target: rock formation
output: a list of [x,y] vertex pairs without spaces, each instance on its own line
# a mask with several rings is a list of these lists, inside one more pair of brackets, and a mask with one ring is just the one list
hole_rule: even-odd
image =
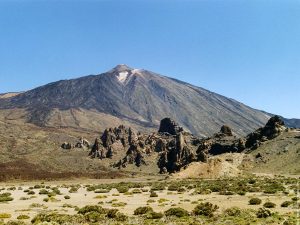
[[258,129],[254,132],[249,134],[246,138],[246,142],[245,144],[246,148],[252,149],[256,149],[264,142],[275,138],[281,134],[286,128],[282,119],[278,116],[273,116],[275,117],[270,118],[266,125],[263,127]]
[[123,168],[128,166],[129,163],[138,166],[147,165],[147,158],[153,154],[157,154],[157,165],[161,173],[172,173],[177,172],[184,168],[193,162],[201,162],[208,163],[210,156],[219,155],[225,153],[238,153],[255,148],[262,142],[273,138],[279,135],[285,129],[284,124],[279,117],[272,117],[268,122],[265,127],[261,128],[244,138],[239,138],[235,136],[231,128],[225,125],[221,127],[220,131],[211,137],[200,139],[185,131],[174,121],[169,118],[162,119],[158,133],[146,134],[136,133],[133,129],[122,126],[106,129],[100,139],[101,143],[96,140],[91,152],[91,156],[102,158],[106,157],[114,160],[114,156],[118,151],[122,151],[125,156],[112,165],[118,168]]
[[176,135],[182,131],[183,131],[183,128],[181,127],[174,121],[169,118],[165,118],[161,120],[159,130],[158,132],[161,133],[168,133],[172,135]]

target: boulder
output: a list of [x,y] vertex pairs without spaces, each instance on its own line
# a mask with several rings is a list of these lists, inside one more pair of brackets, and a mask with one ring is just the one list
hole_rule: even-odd
[[72,144],[68,143],[69,142],[64,142],[61,146],[61,148],[66,149],[71,149],[72,148]]

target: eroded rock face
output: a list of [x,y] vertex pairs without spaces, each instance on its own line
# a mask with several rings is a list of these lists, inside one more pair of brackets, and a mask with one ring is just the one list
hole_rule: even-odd
[[114,155],[119,151],[123,151],[124,157],[112,165],[118,168],[123,168],[131,164],[135,165],[139,167],[147,164],[147,160],[149,156],[157,156],[157,165],[161,173],[173,173],[179,171],[188,165],[193,162],[199,161],[207,163],[211,155],[217,155],[230,152],[234,153],[256,148],[260,145],[261,142],[266,141],[279,135],[285,128],[279,117],[274,117],[269,120],[265,127],[261,128],[244,138],[239,138],[235,136],[231,128],[225,125],[221,127],[220,131],[210,138],[200,139],[185,131],[173,121],[168,118],[162,119],[159,132],[147,135],[134,132],[131,128],[127,128],[123,126],[106,129],[100,139],[96,139],[92,149],[93,155],[101,159],[106,157],[114,160]]
[[176,135],[182,131],[183,131],[183,128],[181,127],[174,121],[169,118],[164,118],[160,123],[160,127],[158,132],[161,133],[168,133],[172,135]]
[[275,116],[271,118],[270,118],[266,125],[264,127],[260,128],[254,132],[249,134],[246,138],[246,142],[245,144],[246,148],[255,149],[259,147],[263,142],[273,139],[280,135],[286,128],[283,121],[281,120],[279,116]]

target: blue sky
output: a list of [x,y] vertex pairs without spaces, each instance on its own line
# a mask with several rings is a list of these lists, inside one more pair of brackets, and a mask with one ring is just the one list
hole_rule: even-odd
[[53,81],[72,78],[90,74],[97,74],[108,70],[118,64],[123,63],[135,68],[142,68],[179,79],[235,99],[253,107],[288,117],[300,117],[300,84],[300,1],[296,0],[180,0],[111,0],[61,1],[0,0],[0,93],[27,90]]

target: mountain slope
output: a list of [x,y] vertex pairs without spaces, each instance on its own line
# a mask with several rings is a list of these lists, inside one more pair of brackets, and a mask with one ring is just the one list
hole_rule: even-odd
[[237,134],[243,135],[252,131],[265,124],[269,116],[262,112],[251,108],[241,103],[201,88],[145,70],[133,69],[125,65],[119,65],[108,72],[98,75],[92,75],[76,79],[59,81],[45,85],[10,98],[0,99],[0,110],[20,109],[24,111],[23,117],[26,117],[27,121],[42,126],[68,126],[91,129],[99,129],[95,123],[105,120],[108,124],[110,119],[124,121],[139,128],[157,128],[160,120],[165,117],[171,117],[191,132],[197,135],[208,136],[218,131],[221,125],[226,124],[232,127]]

